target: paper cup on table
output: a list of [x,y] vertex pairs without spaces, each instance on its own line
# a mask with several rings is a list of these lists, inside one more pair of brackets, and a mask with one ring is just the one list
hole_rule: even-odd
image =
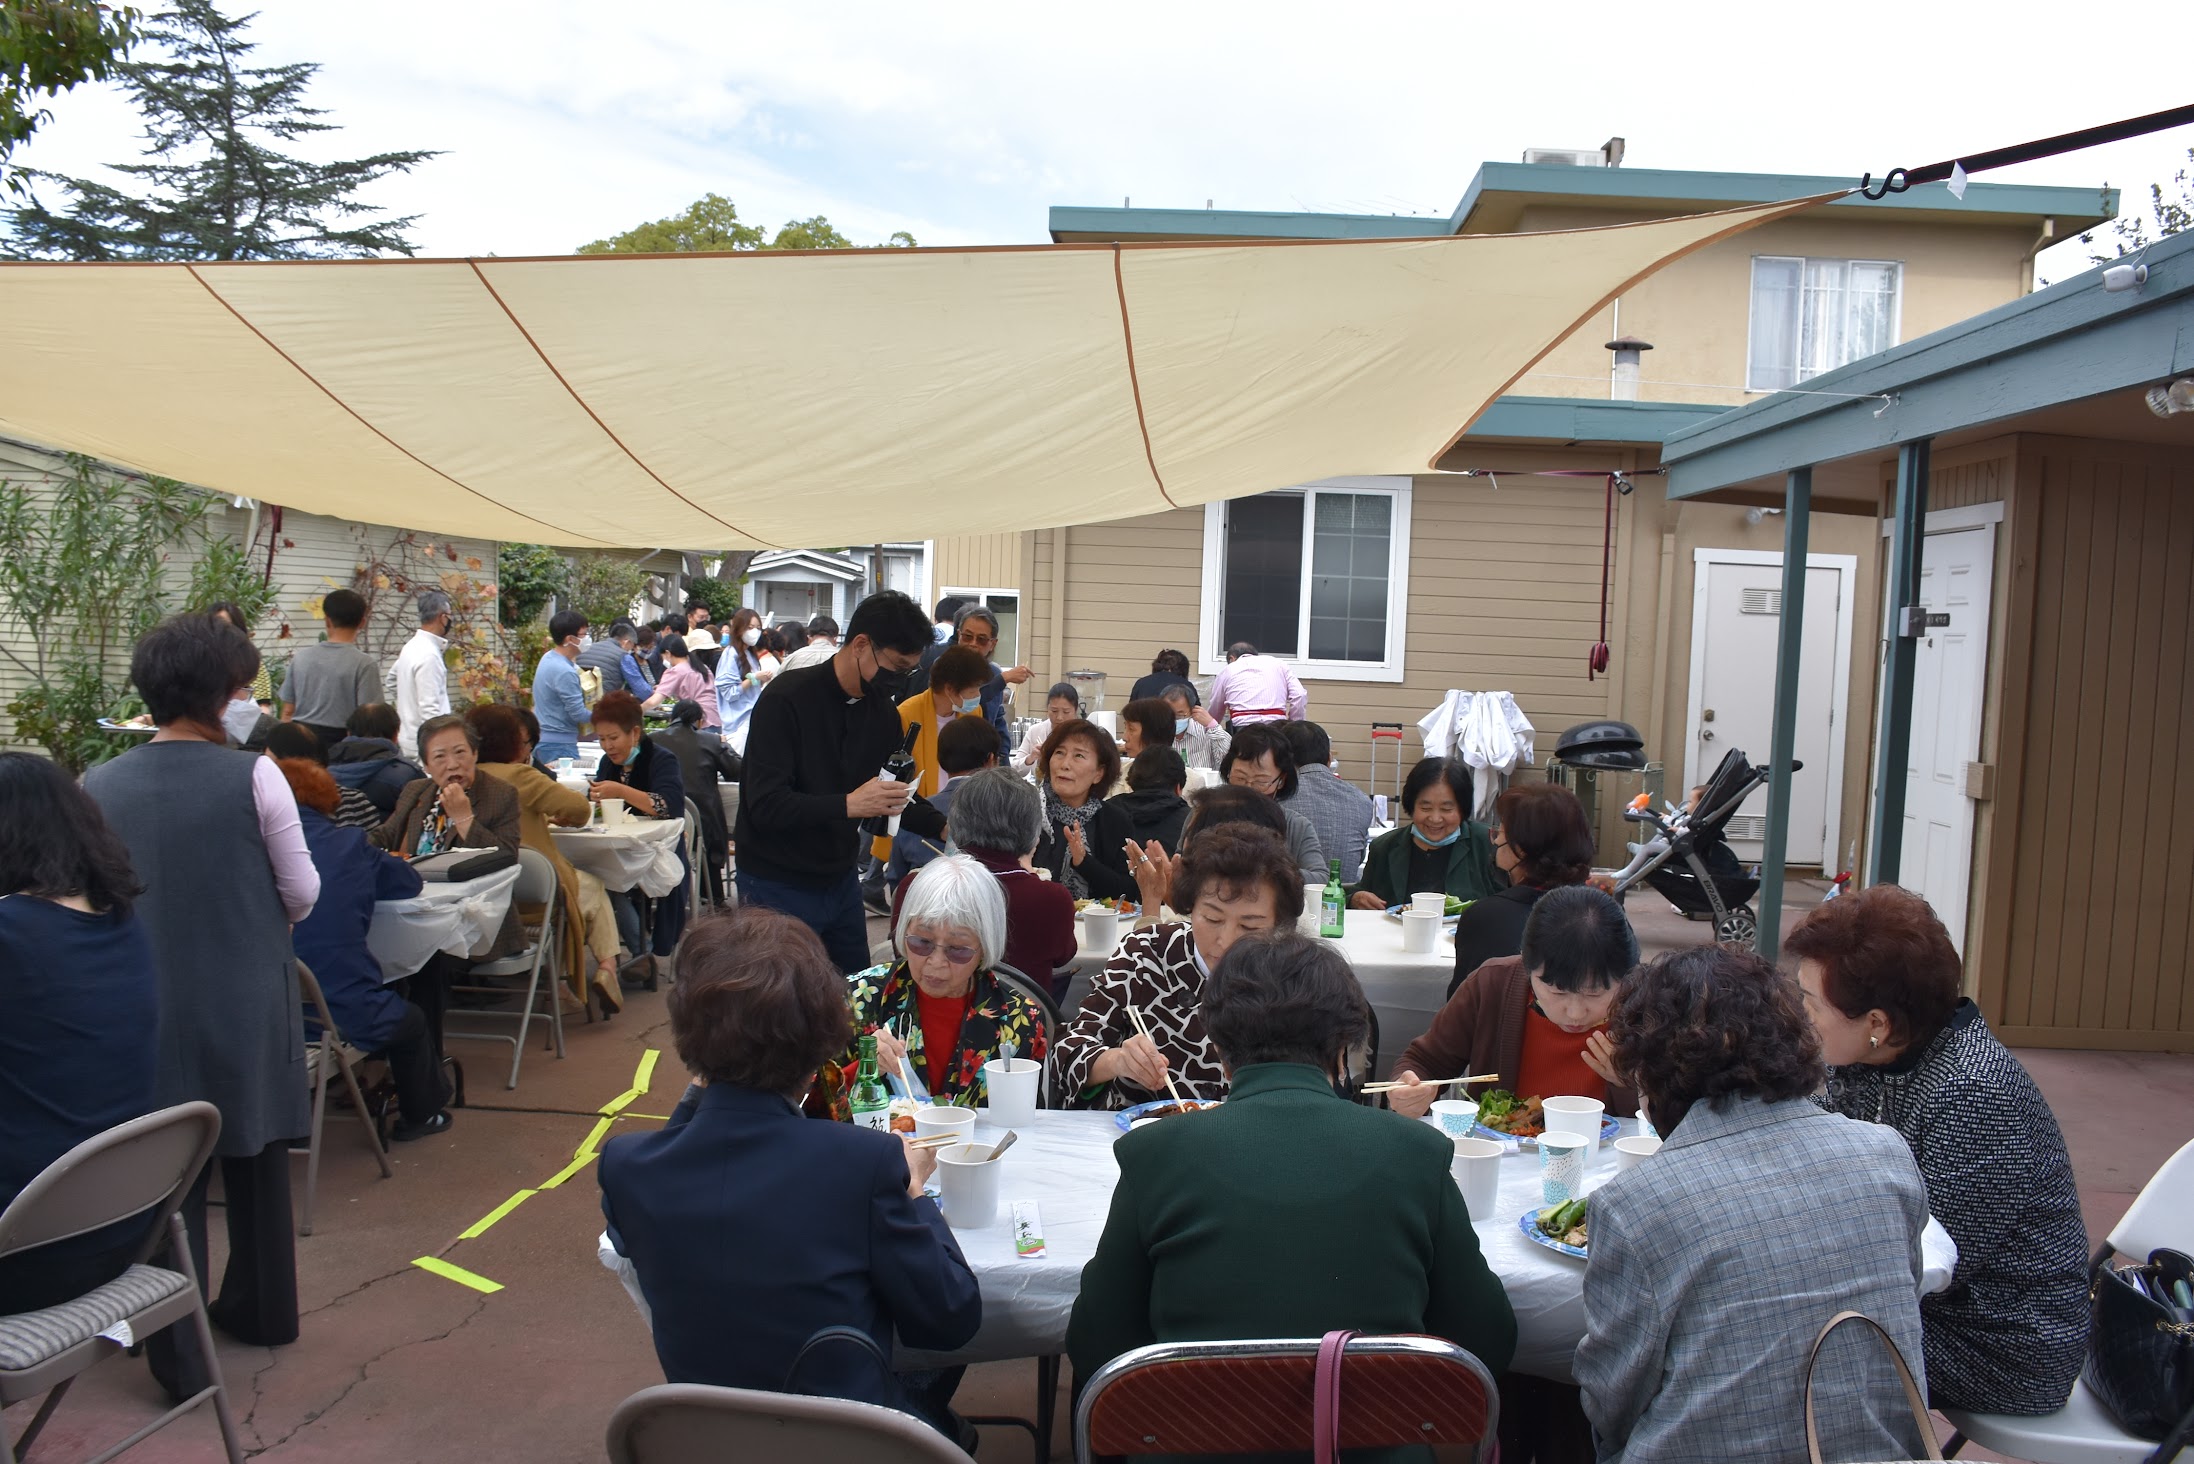
[[1404,953],[1429,954],[1436,950],[1441,918],[1438,914],[1429,914],[1412,910],[1402,914]]
[[630,811],[630,806],[622,800],[613,798],[601,800],[604,827],[620,827],[626,824]]
[[1322,929],[1322,905],[1325,885],[1306,882],[1304,886],[1304,901],[1302,913],[1298,918],[1298,933],[1311,938],[1319,937]]
[[1598,1153],[1605,1105],[1601,1100],[1572,1096],[1555,1096],[1544,1099],[1544,1122],[1547,1129],[1584,1136],[1587,1140],[1586,1155],[1587,1161]]
[[1416,913],[1443,916],[1445,912],[1446,895],[1442,892],[1419,892],[1412,894],[1412,911]]
[[1002,1161],[990,1157],[995,1145],[962,1143],[939,1150],[937,1168],[941,1207],[948,1224],[955,1228],[970,1229],[986,1228],[996,1223],[1000,1202]]
[[1498,1199],[1500,1164],[1507,1148],[1497,1141],[1471,1137],[1453,1139],[1454,1156],[1451,1171],[1464,1197],[1469,1216],[1473,1223],[1496,1219],[1495,1210]]
[[964,1140],[971,1137],[977,1116],[974,1110],[956,1106],[936,1105],[915,1110],[914,1118],[918,1140],[946,1134],[953,1134]]
[[1567,1132],[1549,1130],[1537,1140],[1541,1159],[1543,1202],[1547,1205],[1558,1205],[1579,1197],[1584,1173],[1587,1141],[1583,1136]]
[[1462,1138],[1472,1134],[1477,1123],[1478,1106],[1476,1102],[1468,1099],[1441,1099],[1431,1103],[1431,1115],[1435,1125],[1449,1138]]
[[1662,1141],[1655,1136],[1641,1134],[1620,1137],[1613,1144],[1618,1170],[1625,1170],[1633,1167],[1659,1150]]
[[1024,1128],[1034,1123],[1037,1109],[1040,1065],[1030,1058],[991,1060],[984,1065],[990,1122],[995,1126],[1010,1129]]
[[1100,908],[1093,908],[1082,913],[1088,943],[1093,950],[1106,954],[1111,953],[1119,939],[1119,917],[1117,911]]

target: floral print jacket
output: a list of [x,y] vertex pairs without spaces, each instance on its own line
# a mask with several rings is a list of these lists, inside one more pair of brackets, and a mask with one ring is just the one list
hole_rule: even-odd
[[[1041,1062],[1047,1056],[1041,1018],[1035,1003],[983,970],[975,974],[957,1045],[942,1081],[930,1087],[934,1101],[975,1106],[988,1100],[982,1066],[998,1056],[1002,1043],[1012,1042],[1015,1056]],[[846,1091],[858,1056],[858,1036],[882,1026],[902,1030],[913,1070],[926,1082],[929,1070],[914,978],[904,962],[870,968],[849,978],[849,996],[857,1042],[844,1061]]]

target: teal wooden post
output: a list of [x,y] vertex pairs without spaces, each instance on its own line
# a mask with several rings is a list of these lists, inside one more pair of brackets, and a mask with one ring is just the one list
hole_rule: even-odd
[[1868,884],[1895,883],[1899,881],[1917,649],[1921,628],[1907,622],[1918,613],[1932,441],[1924,438],[1900,447],[1895,520],[1891,549],[1889,623],[1885,628],[1887,652],[1884,701],[1880,714],[1868,875]]
[[1783,899],[1800,667],[1802,653],[1810,519],[1811,467],[1792,469],[1786,477],[1782,582],[1767,807],[1758,898],[1758,952],[1771,963],[1778,956]]

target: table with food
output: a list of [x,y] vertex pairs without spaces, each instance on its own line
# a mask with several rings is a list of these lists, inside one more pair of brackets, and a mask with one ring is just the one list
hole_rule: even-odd
[[[1337,942],[1379,1018],[1380,1075],[1385,1076],[1408,1045],[1425,1032],[1444,1003],[1454,971],[1453,924],[1449,920],[1431,952],[1419,953],[1404,950],[1404,926],[1398,913],[1351,909],[1344,913],[1344,936]],[[1077,923],[1078,951],[1064,1009],[1070,1016],[1089,989],[1092,978],[1117,947],[1117,937],[1108,942],[1094,938],[1086,911]],[[1133,930],[1137,916],[1134,905],[1125,905],[1117,925],[1120,938]]]
[[393,982],[418,972],[437,952],[463,957],[487,950],[499,932],[517,884],[519,871],[515,864],[469,881],[428,882],[417,897],[377,902],[367,936],[368,947],[381,967],[384,982]]

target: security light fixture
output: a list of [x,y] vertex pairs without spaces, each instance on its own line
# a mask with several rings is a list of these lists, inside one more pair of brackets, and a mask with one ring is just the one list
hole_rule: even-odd
[[2168,417],[2184,413],[2194,413],[2194,376],[2180,378],[2166,386],[2153,387],[2145,395],[2150,410],[2158,417]]

